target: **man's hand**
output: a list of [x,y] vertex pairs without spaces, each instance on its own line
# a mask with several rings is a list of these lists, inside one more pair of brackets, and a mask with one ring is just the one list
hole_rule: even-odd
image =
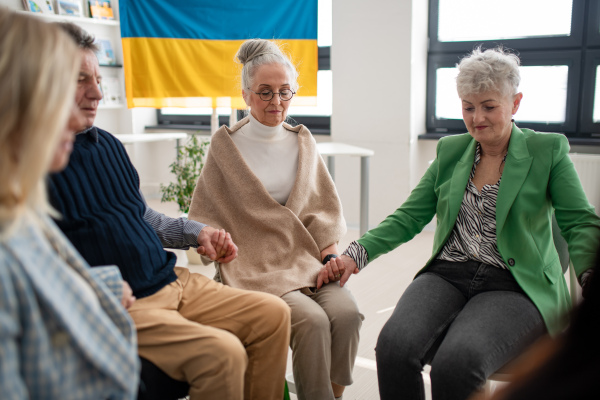
[[317,277],[317,290],[321,288],[323,284],[327,284],[331,282],[340,281],[340,286],[342,288],[352,274],[357,274],[359,270],[354,260],[350,256],[342,255],[336,258],[333,258],[329,261],[327,263],[319,273]]
[[122,281],[123,287],[121,303],[125,309],[129,309],[133,304],[135,302],[136,298],[133,294],[132,290],[130,286],[126,281]]
[[201,231],[197,239],[199,246],[197,250],[199,254],[207,257],[214,261],[221,263],[228,263],[236,258],[238,249],[232,239],[230,234],[223,229],[216,229],[207,225]]

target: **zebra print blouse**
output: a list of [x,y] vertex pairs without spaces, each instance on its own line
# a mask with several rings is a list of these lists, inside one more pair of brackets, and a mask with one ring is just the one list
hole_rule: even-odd
[[[472,180],[481,158],[481,146],[477,143],[474,163],[471,171],[469,180],[455,225],[450,237],[437,257],[439,259],[456,262],[461,262],[472,260],[483,262],[504,269],[508,269],[497,248],[496,239],[496,201],[501,178],[493,185],[485,185],[480,194]],[[357,264],[361,271],[368,263],[368,256],[364,247],[354,240],[343,253],[351,257]],[[505,155],[503,161],[507,160]]]
[[[448,261],[461,262],[472,260],[483,262],[503,269],[507,268],[497,248],[496,233],[496,203],[501,177],[495,185],[484,185],[480,193],[472,181],[476,168],[480,161],[481,155],[481,146],[477,143],[475,158],[458,216],[452,233],[437,258]],[[507,160],[505,156],[503,161]]]

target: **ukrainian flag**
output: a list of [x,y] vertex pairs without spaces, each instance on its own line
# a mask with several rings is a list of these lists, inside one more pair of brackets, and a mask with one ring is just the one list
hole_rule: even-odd
[[295,100],[296,105],[316,104],[318,60],[317,37],[317,0],[120,0],[119,5],[126,89],[128,107],[200,107],[204,106],[246,108],[241,97],[240,66],[233,58],[243,41],[252,38],[274,39],[281,45],[299,71],[300,88],[297,96],[304,96]]

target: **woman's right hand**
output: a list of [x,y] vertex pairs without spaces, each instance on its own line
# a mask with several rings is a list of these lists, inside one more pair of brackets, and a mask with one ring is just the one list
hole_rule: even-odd
[[342,254],[341,256],[334,258],[327,262],[317,276],[317,290],[321,288],[323,284],[327,284],[331,282],[340,281],[340,287],[343,287],[352,274],[357,274],[359,270],[355,261],[350,257]]

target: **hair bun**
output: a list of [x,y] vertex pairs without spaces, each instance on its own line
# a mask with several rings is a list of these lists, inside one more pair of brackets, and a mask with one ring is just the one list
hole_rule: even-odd
[[240,63],[244,65],[256,58],[268,54],[277,54],[281,53],[278,48],[275,44],[268,40],[262,39],[250,39],[243,43],[238,52],[236,56]]

